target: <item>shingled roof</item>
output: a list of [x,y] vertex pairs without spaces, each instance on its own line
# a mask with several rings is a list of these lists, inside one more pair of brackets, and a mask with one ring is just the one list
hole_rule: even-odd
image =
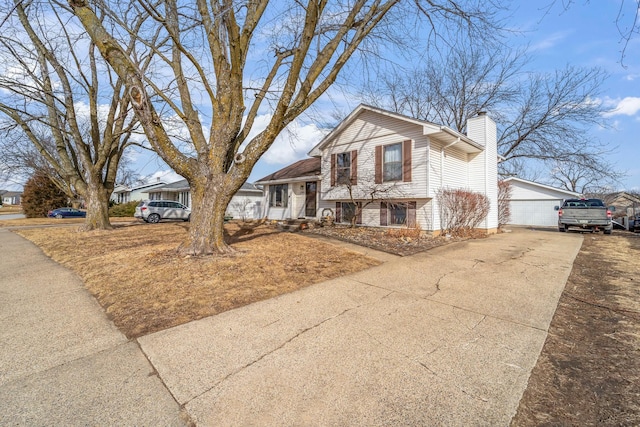
[[321,173],[321,158],[310,158],[308,159],[303,159],[258,180],[257,182],[277,181],[312,176],[319,176]]

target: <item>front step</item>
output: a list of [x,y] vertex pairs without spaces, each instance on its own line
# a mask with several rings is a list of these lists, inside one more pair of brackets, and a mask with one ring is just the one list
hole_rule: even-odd
[[281,231],[292,232],[296,232],[305,229],[309,228],[311,220],[303,219],[292,219],[280,221],[276,224],[276,228]]

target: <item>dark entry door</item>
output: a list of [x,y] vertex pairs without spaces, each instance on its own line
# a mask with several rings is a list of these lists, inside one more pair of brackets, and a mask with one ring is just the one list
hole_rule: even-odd
[[315,217],[317,208],[316,201],[317,186],[317,182],[306,182],[306,190],[305,217]]

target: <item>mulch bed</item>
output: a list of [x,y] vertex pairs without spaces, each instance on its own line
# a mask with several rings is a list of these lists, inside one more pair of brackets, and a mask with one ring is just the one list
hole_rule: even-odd
[[381,229],[370,227],[358,227],[352,228],[347,226],[337,225],[331,226],[309,228],[303,231],[305,233],[310,233],[324,236],[385,252],[402,256],[406,256],[411,255],[453,242],[470,238],[485,237],[481,234],[476,236],[462,237],[440,236],[434,237],[418,230],[404,228],[392,229]]

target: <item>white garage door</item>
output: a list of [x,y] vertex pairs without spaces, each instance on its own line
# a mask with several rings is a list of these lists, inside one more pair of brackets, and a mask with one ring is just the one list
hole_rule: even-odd
[[546,226],[557,226],[557,219],[558,213],[553,208],[559,205],[563,202],[560,200],[513,200],[510,202],[511,216],[510,224],[517,225]]

